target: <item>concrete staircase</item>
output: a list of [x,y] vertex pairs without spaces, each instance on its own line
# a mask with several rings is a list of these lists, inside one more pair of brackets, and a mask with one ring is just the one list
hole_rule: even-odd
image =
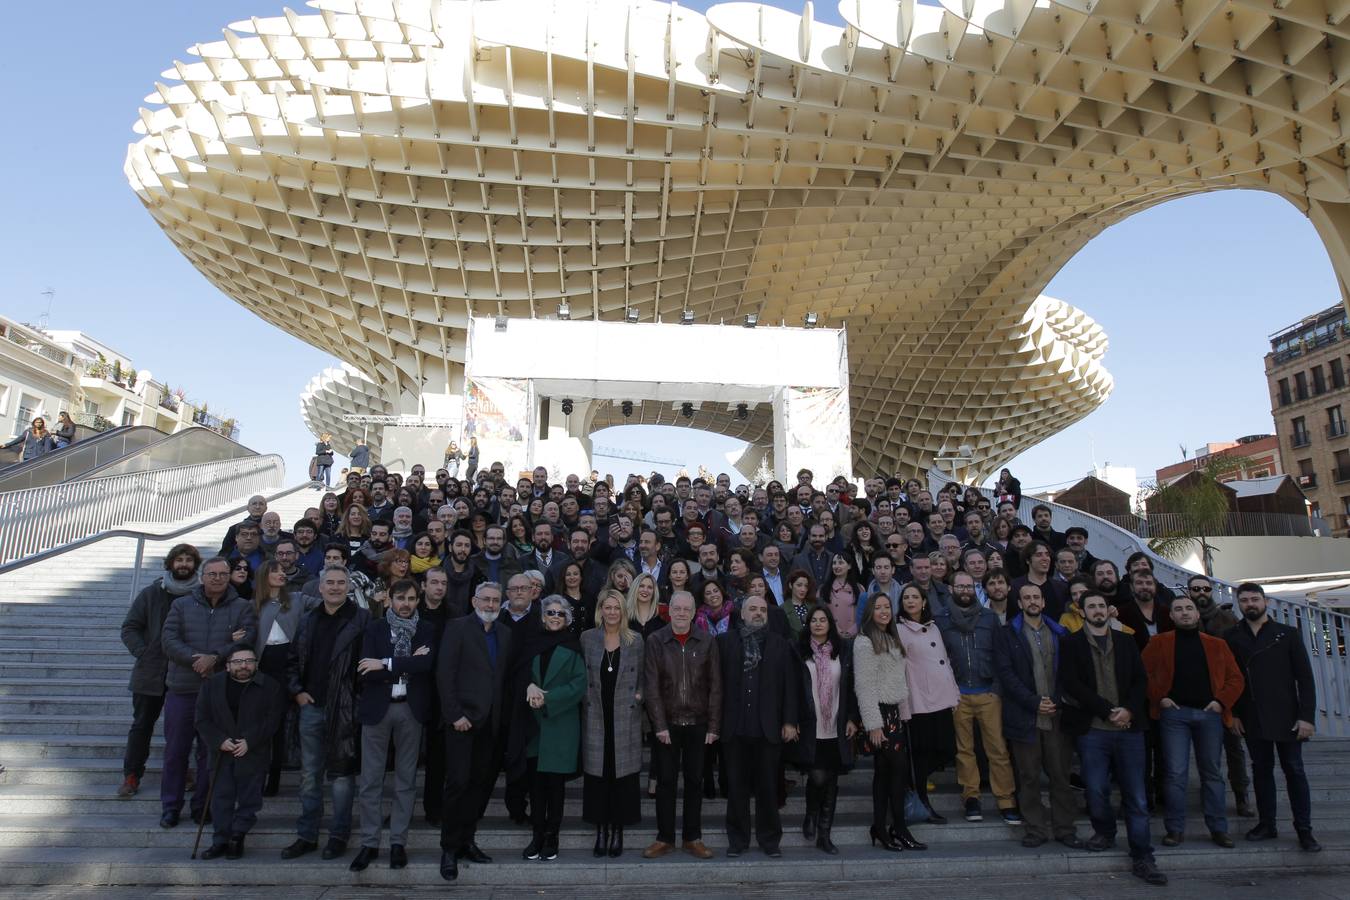
[[[139,796],[123,801],[115,797],[131,706],[126,686],[130,662],[117,633],[127,605],[134,546],[131,541],[109,541],[0,577],[0,820],[0,884],[65,886],[134,885],[438,885],[438,832],[422,823],[419,802],[405,871],[388,870],[387,855],[360,876],[346,870],[357,842],[342,861],[323,862],[316,854],[284,863],[277,852],[294,838],[298,773],[286,772],[280,797],[267,801],[241,862],[189,860],[195,829],[188,820],[172,831],[158,828],[159,737]],[[1031,852],[1020,847],[1021,829],[1003,825],[986,796],[986,822],[965,823],[950,773],[938,774],[935,806],[952,820],[945,826],[916,825],[914,834],[931,845],[930,851],[890,854],[869,848],[870,770],[865,764],[843,780],[834,837],[843,855],[829,858],[801,839],[802,790],[795,787],[784,812],[784,859],[770,861],[754,850],[741,859],[700,862],[678,853],[659,861],[643,861],[638,853],[654,835],[654,803],[643,797],[643,824],[628,833],[624,857],[596,861],[589,853],[594,834],[580,819],[580,782],[570,786],[560,857],[556,863],[527,863],[518,856],[529,835],[507,819],[498,794],[480,831],[480,844],[497,859],[493,865],[462,866],[460,883],[473,885],[668,885],[866,881],[978,875],[988,878],[1037,875],[1122,874],[1129,869],[1123,849],[1105,854],[1069,851],[1053,843]],[[1191,805],[1190,843],[1157,854],[1166,872],[1312,871],[1350,864],[1350,741],[1316,740],[1307,747],[1317,833],[1326,850],[1313,856],[1296,849],[1281,788],[1281,839],[1223,851],[1207,842],[1196,796]],[[705,839],[718,851],[725,848],[723,800],[704,802]],[[273,504],[287,523],[317,501],[317,492],[301,491]],[[218,547],[228,521],[186,537],[205,549]],[[146,580],[157,576],[165,545],[146,548]],[[1230,826],[1236,838],[1254,823],[1233,817]],[[1154,841],[1161,837],[1161,820],[1154,819]],[[1084,817],[1079,834],[1090,833]]]

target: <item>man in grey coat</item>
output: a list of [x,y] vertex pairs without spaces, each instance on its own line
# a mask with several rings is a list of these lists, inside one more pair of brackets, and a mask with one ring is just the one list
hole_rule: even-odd
[[[201,566],[201,586],[174,601],[162,629],[162,646],[168,661],[164,715],[165,748],[161,786],[161,827],[172,828],[178,824],[184,797],[187,764],[194,737],[197,696],[204,681],[221,669],[224,661],[236,647],[251,647],[256,639],[257,619],[251,604],[239,597],[229,583],[229,562],[222,557],[214,557]],[[191,805],[193,822],[200,822],[207,813],[205,802],[210,779],[205,746],[198,742],[196,758],[197,778]]]
[[133,722],[128,734],[123,767],[124,780],[116,793],[119,798],[129,798],[138,793],[155,727],[164,706],[167,660],[161,644],[161,632],[170,608],[175,599],[190,593],[199,585],[198,569],[201,562],[200,552],[192,545],[184,543],[174,546],[164,558],[165,574],[140,592],[134,600],[121,627],[121,640],[135,659],[128,687],[133,695]]

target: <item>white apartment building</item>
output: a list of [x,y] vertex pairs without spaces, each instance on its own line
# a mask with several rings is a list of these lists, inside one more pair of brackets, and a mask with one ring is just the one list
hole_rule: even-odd
[[154,378],[149,370],[137,369],[132,358],[80,331],[58,330],[41,331],[0,315],[0,439],[20,434],[35,416],[43,416],[54,429],[58,412],[69,411],[76,423],[99,430],[126,425],[148,425],[170,434],[195,425],[205,425],[237,439],[238,425],[231,419],[222,420],[188,402],[181,392]]

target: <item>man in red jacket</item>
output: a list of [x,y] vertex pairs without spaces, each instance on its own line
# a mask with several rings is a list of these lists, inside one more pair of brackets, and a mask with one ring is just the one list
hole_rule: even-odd
[[1166,833],[1162,841],[1164,846],[1177,846],[1184,841],[1185,803],[1191,744],[1195,747],[1196,765],[1201,777],[1204,815],[1213,843],[1222,848],[1233,848],[1225,812],[1225,787],[1220,766],[1223,749],[1223,728],[1232,723],[1232,707],[1243,694],[1244,680],[1227,642],[1204,633],[1199,627],[1200,614],[1191,596],[1176,597],[1171,608],[1171,620],[1176,629],[1156,634],[1148,643],[1142,654],[1148,678],[1151,715],[1158,720],[1165,771],[1164,793]]

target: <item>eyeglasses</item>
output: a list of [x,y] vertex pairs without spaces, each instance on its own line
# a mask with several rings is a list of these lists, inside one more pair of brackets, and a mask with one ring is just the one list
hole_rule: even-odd
[[551,609],[544,612],[543,615],[550,618],[561,618],[565,617],[565,613],[561,610],[557,609]]
[[257,660],[253,658],[248,658],[246,659],[236,659],[228,661],[227,665],[233,665],[237,666],[244,665],[257,665]]
[[207,573],[203,573],[202,578],[224,578],[228,577],[229,573],[225,572],[214,571]]
[[1213,589],[1212,586],[1197,585],[1193,585],[1188,589],[1194,592],[1196,591],[1206,593],[1212,593]]

